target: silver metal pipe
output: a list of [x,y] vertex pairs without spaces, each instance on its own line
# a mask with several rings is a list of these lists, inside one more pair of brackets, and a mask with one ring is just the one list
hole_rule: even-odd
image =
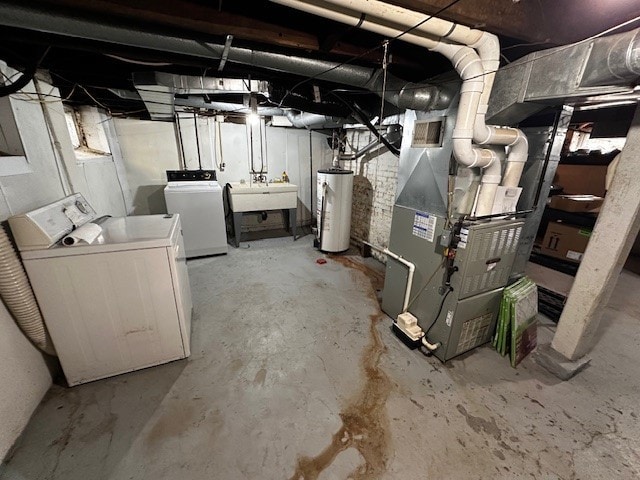
[[347,120],[346,118],[334,117],[317,114],[306,112],[295,114],[290,110],[285,113],[287,118],[295,128],[301,128],[314,129],[323,128],[335,128],[344,125]]
[[231,46],[232,40],[233,42],[233,35],[227,35],[225,41],[223,53],[219,63],[218,70],[220,72],[222,72],[226,63],[228,57],[228,53]]
[[[383,146],[379,138],[375,137],[371,142],[353,153],[340,155],[339,160],[346,161],[355,160],[365,155],[379,146]],[[386,132],[382,135],[386,140],[392,144],[394,144],[402,139],[402,132],[395,124],[388,127]]]
[[617,84],[626,85],[637,83],[640,77],[640,28],[632,31],[606,37],[595,39],[580,83],[584,87],[590,87],[604,85],[613,85]]
[[[117,25],[62,15],[40,10],[29,5],[0,4],[0,25],[31,30],[69,37],[87,39],[110,44],[124,45],[169,53],[209,59],[222,59],[225,53],[225,46],[167,35],[162,35],[146,31],[127,28]],[[227,60],[240,64],[308,77],[369,90],[378,94],[382,94],[383,74],[382,70],[352,65],[235,47],[229,47]],[[425,110],[446,108],[451,99],[451,94],[442,88],[423,83],[413,85],[387,73],[387,81],[385,99],[401,108]]]

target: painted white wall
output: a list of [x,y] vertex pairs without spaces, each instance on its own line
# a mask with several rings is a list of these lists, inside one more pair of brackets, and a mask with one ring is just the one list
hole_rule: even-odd
[[[134,199],[134,214],[166,213],[163,191],[166,181],[166,169],[181,169],[181,155],[174,123],[128,119],[116,119],[114,123],[121,148],[128,180]],[[264,138],[263,147],[268,179],[278,178],[286,171],[292,183],[298,185],[298,224],[309,224],[312,217],[312,187],[315,195],[315,171],[330,164],[331,154],[324,135],[300,129],[265,126],[263,130]],[[217,133],[214,117],[198,117],[198,136],[202,169],[216,169],[220,184],[251,180],[249,152],[248,130],[245,124],[220,123],[221,155],[216,154],[215,138]],[[193,117],[184,115],[180,122],[184,151],[185,162],[188,169],[197,169],[199,165],[194,122]],[[283,225],[280,212],[270,212],[268,219],[262,223],[257,216],[247,216],[244,221],[244,230],[279,228]],[[257,151],[254,164],[259,170],[260,162]],[[226,164],[223,172],[219,167],[221,163]]]
[[163,190],[166,183],[166,169],[179,169],[179,156],[173,123],[154,121],[146,121],[131,119],[114,119],[115,129],[122,153],[126,175],[133,199],[133,207],[132,214],[136,215],[166,213],[166,207]]
[[[34,209],[63,197],[73,185],[73,190],[83,193],[99,213],[116,215],[124,213],[124,196],[117,178],[115,164],[107,161],[99,163],[79,163],[74,154],[64,116],[61,102],[45,96],[47,103],[38,102],[34,83],[30,82],[22,91],[28,93],[12,95],[11,107],[4,103],[1,108],[12,108],[12,115],[18,127],[28,164],[28,173],[7,175],[5,170],[0,178],[0,222],[11,216]],[[44,356],[28,341],[2,303],[0,302],[0,393],[0,458],[4,458],[51,384],[51,377]],[[59,92],[44,81],[38,81],[41,92],[59,97]],[[56,152],[49,134],[55,134],[61,147],[60,152]],[[52,121],[51,130],[47,128],[43,107],[47,108]],[[1,117],[5,119],[8,112],[4,110]],[[126,179],[119,179],[124,182],[126,190]],[[56,156],[61,152],[62,158]]]

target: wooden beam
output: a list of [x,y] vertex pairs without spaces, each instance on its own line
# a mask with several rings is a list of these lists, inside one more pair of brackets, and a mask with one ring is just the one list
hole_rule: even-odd
[[[469,26],[483,29],[493,33],[533,43],[546,43],[550,45],[562,45],[575,42],[591,36],[631,19],[640,17],[640,3],[636,1],[624,1],[582,0],[575,2],[566,2],[555,0],[520,1],[510,0],[463,0],[438,14],[439,17]],[[383,0],[388,3],[428,14],[434,14],[451,4],[451,0]],[[640,26],[640,22],[636,22],[633,26]]]
[[[136,22],[143,22],[159,26],[221,37],[230,34],[239,39],[282,47],[300,49],[311,51],[320,51],[319,40],[314,32],[306,32],[243,16],[222,11],[215,8],[184,1],[160,2],[153,0],[139,0],[135,2],[124,0],[44,0],[44,4],[71,9],[76,13],[86,13],[106,15],[123,18]],[[380,52],[366,53],[368,49],[336,41],[327,53],[348,57],[362,55],[363,60],[379,63],[382,59]],[[397,59],[402,63],[415,65],[415,62]]]
[[[555,37],[553,30],[549,30],[545,19],[554,13],[545,13],[539,1],[521,1],[515,2],[511,0],[498,1],[494,0],[462,0],[437,15],[442,18],[472,27],[480,28],[496,34],[510,37],[528,42],[541,42],[551,40]],[[449,5],[453,0],[387,0],[385,2],[423,13],[428,15],[435,14]]]

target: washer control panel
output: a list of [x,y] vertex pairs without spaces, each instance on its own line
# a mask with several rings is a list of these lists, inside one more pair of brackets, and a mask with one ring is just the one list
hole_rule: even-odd
[[217,180],[215,170],[166,170],[168,182],[181,181],[213,181]]

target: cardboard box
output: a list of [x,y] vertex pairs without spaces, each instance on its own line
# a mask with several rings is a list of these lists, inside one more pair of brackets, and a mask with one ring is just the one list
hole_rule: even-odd
[[568,261],[579,263],[582,258],[588,244],[591,234],[591,230],[581,227],[555,222],[549,222],[543,241],[541,251],[543,254]]
[[587,212],[597,212],[604,201],[604,198],[592,195],[557,195],[550,198],[549,207],[568,212],[578,212],[582,213]]
[[553,184],[563,187],[563,193],[571,195],[576,194],[588,194],[600,197],[604,197],[606,193],[606,175],[608,167],[605,165],[582,165],[560,164],[557,169]]

